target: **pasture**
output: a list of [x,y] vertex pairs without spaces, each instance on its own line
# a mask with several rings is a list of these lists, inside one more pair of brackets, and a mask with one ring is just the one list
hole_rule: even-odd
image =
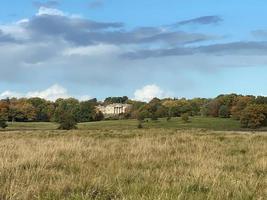
[[[240,124],[238,120],[229,119],[201,117],[191,117],[189,123],[185,123],[179,118],[173,118],[168,122],[165,117],[156,121],[146,120],[143,124],[145,129],[155,128],[176,129],[202,129],[222,131],[241,131],[246,129],[240,129]],[[138,121],[129,119],[131,120],[115,120],[95,122],[82,123],[78,124],[79,130],[132,130],[137,129]],[[58,124],[47,122],[32,122],[18,123],[9,123],[7,130],[57,130]]]
[[12,123],[7,130],[0,132],[0,200],[32,200],[36,199],[45,200],[109,200],[113,199],[132,200],[143,200],[212,199],[220,200],[229,199],[243,200],[256,199],[265,199],[267,195],[267,133],[240,130],[238,122],[230,120],[202,118],[193,118],[191,123],[186,124],[177,119],[172,119],[170,123],[163,119],[158,122],[148,122],[144,124],[144,129],[137,129],[137,122],[133,120],[119,121],[108,121],[80,124],[78,130],[66,131],[56,130],[57,125],[52,123]]

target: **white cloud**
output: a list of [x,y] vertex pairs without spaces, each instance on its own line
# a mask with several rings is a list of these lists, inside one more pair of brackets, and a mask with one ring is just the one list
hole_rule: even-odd
[[[71,20],[75,15],[53,8],[41,7],[35,16],[4,24],[0,24],[0,31],[5,38],[15,37],[15,42],[0,41],[0,87],[2,92],[14,84],[28,89],[32,92],[21,94],[21,90],[13,91],[6,91],[0,95],[1,99],[10,96],[22,97],[35,95],[51,99],[58,97],[70,96],[69,93],[76,92],[74,88],[70,91],[52,92],[55,88],[39,91],[32,91],[31,86],[33,82],[35,88],[51,82],[55,80],[65,85],[79,85],[78,91],[86,91],[103,96],[130,95],[129,92],[137,88],[137,84],[143,86],[147,83],[159,82],[165,85],[160,86],[175,91],[179,91],[179,95],[186,96],[194,96],[198,92],[214,90],[214,85],[204,85],[209,81],[214,81],[215,75],[225,74],[225,68],[262,66],[267,67],[267,54],[253,55],[226,54],[219,56],[212,53],[193,54],[176,56],[172,53],[172,46],[168,52],[173,56],[157,57],[157,51],[155,57],[149,56],[145,59],[128,59],[120,55],[126,53],[139,51],[143,49],[154,50],[158,48],[168,47],[157,42],[149,44],[138,43],[130,44],[129,39],[138,40],[159,33],[164,33],[172,35],[169,30],[159,27],[145,29],[138,27],[132,30],[128,30],[127,26],[123,27],[118,24],[118,30],[113,23],[105,23],[82,18],[78,20]],[[149,85],[135,91],[135,98],[148,101],[155,96],[166,97],[165,92],[156,85]],[[53,20],[59,18],[55,23],[38,23],[46,15],[54,15],[47,18]],[[90,98],[86,96],[75,96],[82,100]],[[59,24],[58,30],[53,30],[48,27],[54,27]],[[246,76],[252,73],[245,73],[245,68],[240,69]],[[90,30],[89,36],[83,33]],[[143,53],[149,54],[150,50]],[[2,86],[7,84],[6,89]],[[254,74],[255,77],[260,74]]]
[[114,45],[99,44],[99,45],[92,46],[80,47],[74,47],[66,49],[63,53],[63,55],[70,56],[74,55],[87,56],[99,56],[108,55],[119,52],[120,51],[119,47],[118,47]]
[[65,16],[65,13],[62,11],[54,8],[40,7],[38,11],[37,16],[46,15],[54,15],[61,16]]
[[[57,84],[55,84],[50,87],[44,90],[40,91],[31,91],[24,94],[13,91],[8,91],[10,90],[5,91],[2,93],[0,93],[0,99],[11,98],[18,98],[27,97],[25,98],[37,97],[52,101],[54,101],[58,99],[59,98],[64,98],[62,99],[69,98],[72,96],[68,93],[67,89]],[[84,95],[80,96],[75,97],[81,101],[85,101],[90,99],[92,98],[88,95]]]
[[156,97],[159,98],[163,98],[167,96],[167,94],[158,86],[154,84],[150,85],[147,85],[142,88],[135,91],[134,96],[135,100],[143,101],[147,102],[151,100]]
[[28,18],[24,18],[24,19],[19,20],[16,22],[14,23],[17,25],[22,25],[28,23],[29,23],[30,20]]
[[1,93],[0,94],[0,99],[12,98],[15,97],[19,98],[23,96],[24,95],[20,93],[7,90],[8,91],[5,91]]
[[59,98],[67,98],[71,96],[68,93],[67,89],[57,84],[56,84],[43,91],[28,92],[26,95],[26,97],[38,97],[53,101]]
[[78,14],[71,14],[67,13],[55,8],[44,7],[40,7],[37,13],[36,12],[36,16],[48,15],[53,16],[61,16],[73,18],[82,18],[82,16]]
[[86,101],[92,99],[92,97],[88,95],[83,95],[77,98],[81,101]]

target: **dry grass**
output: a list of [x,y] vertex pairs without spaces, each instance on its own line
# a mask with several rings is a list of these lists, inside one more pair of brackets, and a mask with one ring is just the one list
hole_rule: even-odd
[[267,137],[266,133],[248,134],[240,134],[193,130],[189,131],[158,129],[149,129],[145,130],[101,130],[97,131],[79,130],[67,132],[61,131],[20,131],[0,132],[0,200],[10,199],[27,200],[41,199],[62,200],[101,199],[105,200],[118,199],[136,200],[145,199],[159,200],[184,199],[237,199],[241,200],[252,199],[265,199],[267,195]]

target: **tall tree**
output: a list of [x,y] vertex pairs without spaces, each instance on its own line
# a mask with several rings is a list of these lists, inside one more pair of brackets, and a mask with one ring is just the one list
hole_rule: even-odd
[[50,111],[51,107],[51,102],[44,100],[46,99],[36,98],[32,98],[28,99],[28,101],[34,108],[36,115],[35,121],[50,121],[51,114]]

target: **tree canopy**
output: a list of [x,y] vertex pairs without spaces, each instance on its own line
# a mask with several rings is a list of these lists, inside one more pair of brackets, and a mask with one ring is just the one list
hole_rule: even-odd
[[127,110],[120,118],[130,118],[142,121],[147,118],[154,120],[165,117],[169,119],[173,117],[180,117],[185,114],[189,116],[202,116],[228,118],[232,118],[236,120],[240,120],[242,127],[255,128],[267,125],[266,121],[267,115],[266,109],[267,103],[267,97],[261,96],[229,94],[227,95],[220,95],[213,99],[201,98],[188,99],[184,98],[169,98],[163,99],[153,98],[149,103],[132,100],[125,96],[121,97],[109,97],[104,100],[104,102],[98,102],[96,98],[86,101],[80,101],[74,98],[62,99],[58,99],[54,102],[39,98],[19,98],[21,99],[13,98],[0,100],[0,117],[3,124],[8,121],[12,122],[16,121],[21,122],[35,121],[36,122],[62,122],[62,117],[70,119],[76,123],[95,121],[99,121],[104,119],[104,115],[97,108],[98,105],[106,105],[116,103],[123,103],[132,104],[131,109]]

